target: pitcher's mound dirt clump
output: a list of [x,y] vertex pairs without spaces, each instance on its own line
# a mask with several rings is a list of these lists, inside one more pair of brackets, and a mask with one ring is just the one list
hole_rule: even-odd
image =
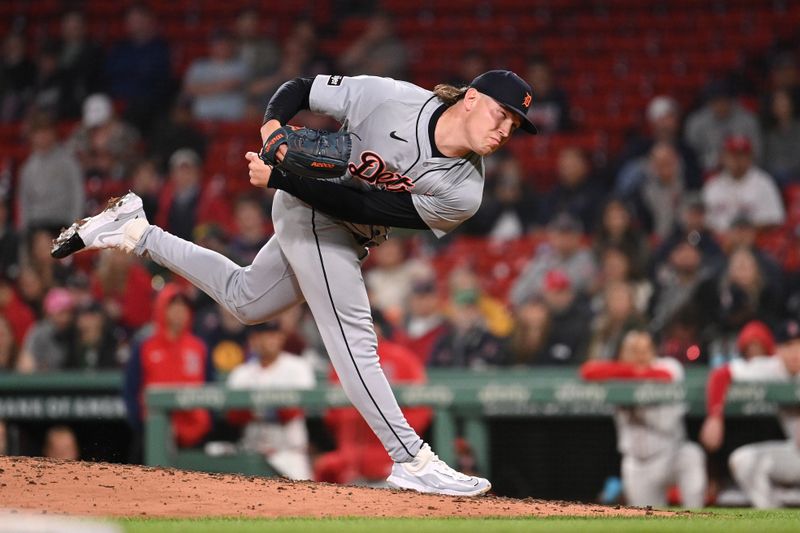
[[466,498],[425,495],[409,492],[229,475],[188,472],[170,469],[87,462],[69,462],[29,457],[0,457],[0,508],[75,515],[175,517],[237,516],[252,517],[332,517],[353,516],[376,517],[457,517],[592,516],[639,516],[653,513],[647,510],[492,497]]

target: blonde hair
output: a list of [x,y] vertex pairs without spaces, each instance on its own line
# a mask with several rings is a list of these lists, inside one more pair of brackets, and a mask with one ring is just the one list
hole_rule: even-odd
[[463,99],[465,94],[469,88],[465,86],[460,88],[447,84],[439,84],[434,87],[433,91],[434,95],[444,102],[447,107],[451,106],[460,100]]

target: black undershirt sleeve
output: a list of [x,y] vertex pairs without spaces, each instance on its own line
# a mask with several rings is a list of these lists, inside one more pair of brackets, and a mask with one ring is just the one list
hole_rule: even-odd
[[296,78],[282,84],[271,98],[267,106],[262,124],[270,120],[277,119],[283,126],[296,115],[300,110],[306,110],[310,108],[309,98],[313,82],[313,78]]
[[269,187],[286,191],[321,212],[347,222],[362,224],[378,225],[412,229],[431,229],[422,219],[413,205],[411,194],[407,192],[396,192],[377,190],[361,190],[322,180],[300,177],[275,169],[270,179]]

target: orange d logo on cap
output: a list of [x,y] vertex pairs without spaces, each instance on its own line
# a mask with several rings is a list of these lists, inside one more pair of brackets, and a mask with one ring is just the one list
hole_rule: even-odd
[[527,108],[530,106],[532,98],[532,96],[530,93],[526,93],[523,101],[523,105],[526,109]]

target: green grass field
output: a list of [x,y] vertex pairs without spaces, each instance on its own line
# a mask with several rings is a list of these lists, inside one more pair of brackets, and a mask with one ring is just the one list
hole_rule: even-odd
[[748,509],[729,510],[725,509],[668,518],[549,518],[527,519],[375,519],[282,519],[276,520],[254,519],[206,519],[184,520],[130,519],[118,521],[128,533],[206,533],[261,532],[368,533],[406,533],[410,532],[461,533],[468,531],[479,531],[483,533],[518,532],[600,532],[617,533],[646,531],[651,532],[693,531],[735,533],[795,532],[800,531],[800,510],[755,511]]

